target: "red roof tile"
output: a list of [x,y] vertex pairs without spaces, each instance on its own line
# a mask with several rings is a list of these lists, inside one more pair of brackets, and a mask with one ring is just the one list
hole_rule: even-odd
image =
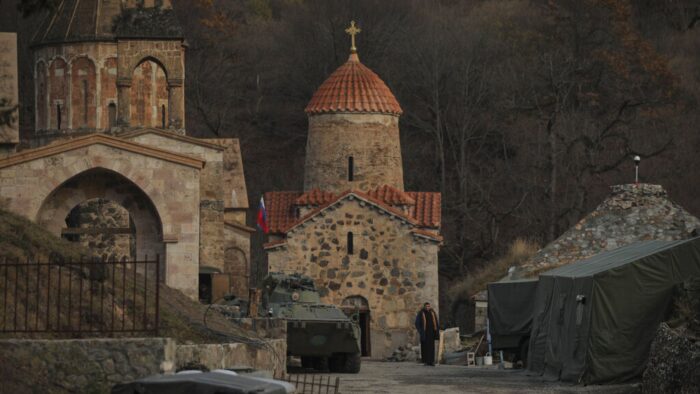
[[441,221],[441,194],[438,192],[406,192],[406,194],[415,200],[415,205],[409,208],[409,215],[421,224],[422,227],[428,227],[439,228]]
[[307,114],[347,112],[382,113],[401,115],[402,110],[397,100],[390,90],[377,74],[361,63],[357,54],[353,52],[346,63],[342,65],[327,78],[316,91],[305,110]]
[[297,215],[295,205],[295,200],[303,193],[294,191],[280,191],[278,192],[266,192],[264,195],[265,204],[267,213],[268,225],[271,233],[275,234],[284,233],[284,230],[292,226],[297,219]]
[[311,189],[313,190],[304,193],[296,199],[295,204],[300,205],[322,205],[330,202],[336,199],[337,196],[333,192],[322,191],[318,189]]
[[390,205],[413,205],[416,203],[414,199],[410,197],[407,193],[388,185],[384,185],[369,191],[366,194],[377,199],[382,201]]
[[[384,186],[366,193],[357,191],[347,191],[339,195],[318,190],[313,190],[305,193],[293,191],[267,192],[264,196],[267,210],[270,232],[274,234],[283,234],[290,228],[309,217],[313,216],[329,205],[351,193],[355,194],[370,201],[388,211],[405,218],[419,227],[432,228],[439,228],[441,221],[441,195],[437,192],[403,192],[389,186]],[[298,218],[297,205],[313,205],[318,207],[303,218]],[[399,209],[393,208],[397,205],[409,205],[408,214]]]
[[349,190],[340,194],[337,198],[330,202],[318,207],[304,216],[300,218],[291,226],[283,231],[286,232],[292,229],[291,228],[300,224],[315,216],[329,206],[351,194],[355,195],[359,198],[371,203],[390,213],[407,221],[415,225],[420,225],[414,219],[406,215],[402,210],[394,208],[383,201],[370,196],[364,192]]

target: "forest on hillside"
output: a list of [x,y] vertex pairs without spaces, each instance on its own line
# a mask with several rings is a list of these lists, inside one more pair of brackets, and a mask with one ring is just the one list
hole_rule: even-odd
[[[188,133],[200,137],[240,137],[250,201],[256,202],[263,191],[302,189],[307,120],[303,110],[317,87],[349,54],[349,38],[343,31],[353,19],[363,31],[356,37],[360,60],[383,78],[405,111],[400,124],[406,189],[443,192],[442,234],[446,237],[439,265],[443,278],[463,277],[503,253],[515,238],[526,238],[541,244],[551,241],[603,200],[611,185],[634,181],[633,155],[641,155],[640,181],[662,184],[675,201],[700,216],[700,170],[696,164],[700,146],[699,120],[700,78],[700,3],[693,0],[226,0],[172,0],[187,39],[186,89]],[[24,128],[31,128],[33,90],[29,68],[22,79]],[[31,32],[33,16],[18,21],[19,33]],[[252,254],[263,259],[259,235]],[[21,53],[27,66],[28,49],[25,42]]]

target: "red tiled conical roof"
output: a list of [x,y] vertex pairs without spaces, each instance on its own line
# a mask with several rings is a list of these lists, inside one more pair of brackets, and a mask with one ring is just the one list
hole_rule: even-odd
[[398,102],[390,90],[377,74],[361,63],[356,53],[351,53],[347,62],[334,71],[318,89],[305,109],[306,114],[336,113],[341,112],[383,113],[397,115],[402,115],[402,110]]

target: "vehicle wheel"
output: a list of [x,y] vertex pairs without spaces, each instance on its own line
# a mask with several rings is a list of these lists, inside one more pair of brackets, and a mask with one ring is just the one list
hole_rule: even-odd
[[306,369],[313,368],[313,357],[307,356],[302,356],[301,359],[301,364],[302,368]]
[[523,366],[523,368],[527,368],[527,364],[529,348],[529,339],[523,342],[520,347],[520,354],[519,356]]
[[325,372],[329,370],[329,357],[325,356],[320,356],[322,357],[313,357],[313,368],[319,371]]
[[329,359],[329,368],[330,372],[338,373],[339,372],[343,372],[343,371],[345,364],[345,358],[346,358],[344,354],[333,354]]
[[343,372],[348,373],[359,373],[361,368],[361,357],[360,353],[356,353],[352,354],[346,354],[344,358],[344,365]]

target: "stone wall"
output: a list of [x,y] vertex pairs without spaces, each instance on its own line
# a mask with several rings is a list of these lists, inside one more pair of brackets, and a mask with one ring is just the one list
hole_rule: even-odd
[[[116,83],[117,79],[117,43],[99,42],[87,42],[45,46],[34,49],[35,70],[34,68],[36,109],[35,116],[35,132],[30,141],[31,146],[43,145],[64,134],[57,130],[57,104],[61,104],[61,130],[67,131],[75,129],[94,130],[107,130],[114,125],[115,118],[110,125],[110,104],[115,105],[114,114],[116,117],[116,107],[118,103]],[[83,80],[88,85],[88,98],[83,97]]]
[[144,132],[127,133],[124,137],[138,143],[198,158],[207,162],[200,175],[200,222],[199,226],[200,238],[200,264],[226,272],[225,251],[232,246],[227,245],[224,230],[224,202],[230,191],[222,180],[226,172],[224,168],[224,158],[225,148],[219,144],[211,144],[203,140],[199,141],[189,138],[181,138],[175,135],[170,135],[155,131],[151,132]]
[[[268,250],[269,271],[296,272],[308,275],[313,278],[324,302],[341,306],[348,297],[360,296],[366,300],[370,308],[371,348],[373,358],[384,358],[389,356],[394,349],[409,342],[416,343],[415,337],[414,318],[423,303],[429,301],[438,309],[438,286],[437,263],[438,243],[418,238],[411,232],[413,226],[401,219],[362,201],[355,199],[338,202],[333,210],[327,210],[287,233],[287,243]],[[353,254],[348,254],[347,239],[350,231],[353,235]]]
[[[129,211],[115,202],[101,198],[96,198],[85,201],[73,209],[69,215],[68,226],[77,230],[92,230],[91,232],[66,237],[70,240],[80,242],[86,249],[92,252],[93,256],[109,260],[115,260],[120,261],[124,259],[133,262],[136,258],[136,242],[135,229],[131,224]],[[115,233],[109,231],[114,229],[129,230],[128,234],[121,232]],[[156,255],[152,252],[151,257]],[[137,256],[142,258],[145,256]]]
[[161,338],[138,339],[44,340],[0,340],[0,381],[2,381],[2,392],[11,393],[107,393],[114,384],[160,373],[174,372],[176,358],[176,346],[173,340]]
[[170,338],[135,338],[131,339],[42,340],[0,340],[0,392],[7,393],[107,393],[114,384],[141,378],[160,373],[173,373],[180,367],[193,363],[203,364],[211,369],[247,366],[255,369],[269,371],[275,376],[280,377],[286,373],[286,340],[270,340],[261,345],[239,343],[217,344],[180,345]]
[[[119,119],[125,120],[120,126],[146,126],[171,128],[180,131],[184,130],[184,50],[180,39],[172,40],[126,40],[118,42],[80,42],[41,46],[34,49],[35,78],[36,130],[30,142],[31,146],[40,146],[74,131],[107,131],[116,126]],[[165,122],[163,122],[163,109],[165,109]]]
[[210,369],[217,369],[239,367],[249,367],[259,370],[270,371],[273,376],[280,377],[286,374],[286,338],[276,340],[268,340],[257,345],[240,343],[183,345],[177,345],[176,352],[177,368],[193,363],[203,365]]
[[131,125],[132,114],[128,105],[123,104],[130,102],[132,90],[138,89],[133,80],[134,70],[146,59],[151,59],[164,69],[164,73],[167,77],[168,99],[168,128],[179,130],[184,130],[185,120],[184,101],[185,97],[184,86],[185,71],[184,58],[184,48],[181,40],[118,40],[118,71],[117,82],[119,93],[119,118],[122,125]]
[[17,44],[17,33],[0,32],[0,108],[3,108],[1,115],[10,122],[0,124],[0,146],[7,144],[13,145],[19,143],[19,97],[18,82],[19,78],[18,69]]
[[[307,141],[304,181],[304,190],[317,189],[339,193],[348,190],[369,190],[385,185],[390,185],[400,190],[404,190],[402,161],[397,116],[376,114],[325,114],[309,116],[309,129]],[[351,155],[353,159],[353,181],[348,181],[348,159]]]
[[250,255],[250,240],[251,232],[247,227],[232,223],[227,222],[225,226],[225,237],[224,272],[231,274],[231,283],[232,291],[237,297],[247,299],[250,285],[251,270]]
[[699,220],[670,199],[663,187],[659,185],[642,184],[613,185],[610,195],[593,211],[557,239],[538,252],[526,265],[528,270],[541,270],[587,258],[603,251],[612,250],[631,243],[649,240],[678,240],[690,237],[691,232],[700,226]]

